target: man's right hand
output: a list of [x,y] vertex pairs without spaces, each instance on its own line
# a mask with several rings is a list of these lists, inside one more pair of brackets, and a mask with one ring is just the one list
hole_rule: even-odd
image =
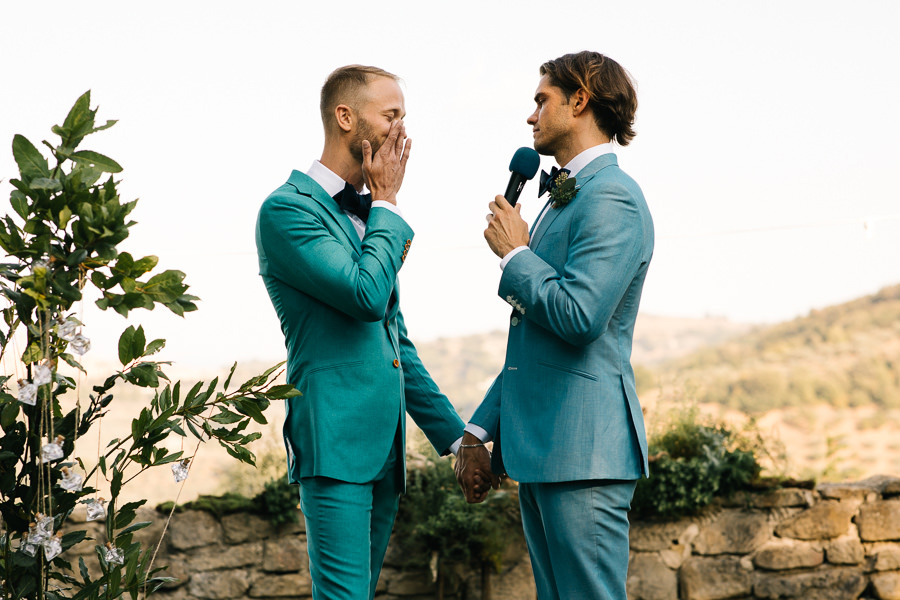
[[373,201],[385,201],[397,205],[397,194],[402,184],[411,147],[411,140],[406,138],[405,127],[401,119],[396,119],[391,124],[388,135],[384,142],[373,157],[371,144],[369,140],[363,140],[362,144],[363,160],[363,176],[366,184],[371,192]]
[[490,453],[481,441],[471,433],[465,432],[457,456],[455,467],[456,476],[468,503],[479,503],[485,500],[491,488],[499,490],[500,478],[492,473],[490,463],[491,457]]

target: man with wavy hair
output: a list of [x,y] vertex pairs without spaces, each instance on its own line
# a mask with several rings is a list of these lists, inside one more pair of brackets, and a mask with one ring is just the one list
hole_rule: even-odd
[[438,390],[410,342],[399,305],[396,277],[409,251],[414,233],[399,213],[396,202],[410,150],[403,123],[406,105],[395,75],[374,67],[352,65],[334,70],[321,90],[321,113],[326,136],[322,155],[305,173],[296,171],[264,201],[259,213],[256,234],[260,273],[282,325],[287,351],[287,380],[303,394],[287,400],[284,433],[290,482],[300,484],[302,509],[305,519],[314,600],[368,600],[373,597],[405,480],[405,413],[409,413],[441,455],[456,450],[464,425],[447,398]]
[[[644,280],[653,251],[655,230],[640,187],[618,167],[614,144],[625,146],[635,137],[633,123],[638,101],[630,76],[618,63],[594,51],[566,55],[542,65],[535,97],[536,109],[526,122],[533,128],[534,148],[564,167],[542,175],[541,195],[549,190],[550,199],[531,229],[502,195],[491,201],[485,239],[502,261],[499,295],[513,307],[505,364],[467,426],[455,468],[468,501],[481,502],[502,474],[518,481],[523,524],[540,600],[606,599],[625,600],[629,552],[627,515],[637,479],[648,472],[646,437],[630,359],[634,326]],[[493,439],[493,457],[481,444]]]

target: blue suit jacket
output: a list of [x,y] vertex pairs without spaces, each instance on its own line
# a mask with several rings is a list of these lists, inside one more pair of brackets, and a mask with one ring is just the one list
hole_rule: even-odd
[[289,459],[289,476],[294,483],[302,477],[321,476],[357,483],[371,481],[383,467],[399,426],[405,443],[405,412],[410,414],[440,454],[462,435],[463,423],[445,396],[441,393],[421,363],[407,333],[399,306],[396,277],[409,249],[414,233],[400,216],[384,208],[372,208],[362,243],[348,218],[322,188],[304,173],[294,171],[287,182],[265,199],[258,216],[256,236],[260,272],[281,323],[288,355],[287,380],[304,394],[287,400],[284,433]]
[[655,241],[651,217],[639,186],[619,168],[614,153],[595,158],[576,175],[579,190],[575,198],[562,208],[550,209],[532,233],[530,248],[515,255],[505,266],[498,294],[516,308],[511,319],[505,365],[471,420],[495,437],[495,469],[523,483],[552,482],[598,479],[637,479],[648,471],[646,437],[630,359],[634,326],[642,288]]

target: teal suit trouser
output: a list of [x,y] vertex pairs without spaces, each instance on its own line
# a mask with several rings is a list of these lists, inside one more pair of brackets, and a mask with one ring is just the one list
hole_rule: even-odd
[[302,478],[300,482],[301,508],[305,518],[313,600],[371,600],[374,596],[383,561],[398,508],[402,479],[398,474],[397,445],[396,441],[382,470],[371,482],[360,484],[346,482],[324,477]]
[[628,515],[636,481],[592,480],[556,483],[519,483],[519,494],[523,525],[534,574],[539,600],[626,600],[626,582],[629,557],[629,526]]

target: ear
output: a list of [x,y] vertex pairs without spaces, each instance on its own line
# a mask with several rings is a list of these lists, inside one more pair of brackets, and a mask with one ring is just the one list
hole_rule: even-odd
[[569,103],[574,117],[578,117],[588,108],[590,97],[586,90],[582,88],[580,88],[572,94]]
[[354,118],[353,111],[349,106],[341,104],[335,108],[335,114],[336,122],[339,128],[344,131],[347,132],[351,131]]

